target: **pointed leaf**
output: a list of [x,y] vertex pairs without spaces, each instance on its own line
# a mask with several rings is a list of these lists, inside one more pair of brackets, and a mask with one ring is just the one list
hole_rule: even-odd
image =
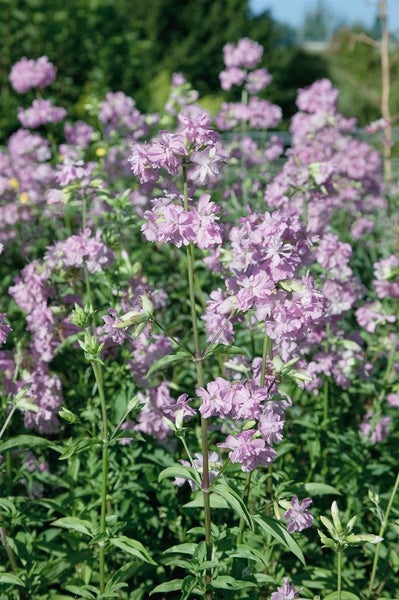
[[177,553],[186,554],[192,556],[193,556],[194,552],[197,547],[198,544],[192,543],[183,543],[171,547],[165,550],[163,554],[173,553]]
[[150,596],[155,593],[159,593],[175,591],[180,591],[182,587],[182,584],[183,580],[181,579],[174,579],[167,582],[165,582],[157,586],[150,592]]
[[275,519],[265,516],[256,515],[253,518],[263,531],[270,535],[282,544],[298,558],[304,566],[306,563],[305,558],[301,549],[295,540],[288,532],[283,524]]
[[90,591],[84,587],[82,586],[72,585],[68,585],[64,588],[68,591],[79,597],[88,599],[90,600],[95,598],[96,596]]
[[4,452],[8,450],[24,448],[28,448],[30,449],[40,447],[49,447],[58,452],[62,451],[51,441],[47,439],[32,435],[26,435],[22,434],[8,439],[0,443],[0,453]]
[[175,466],[168,467],[162,470],[158,477],[159,482],[166,478],[172,477],[181,478],[187,480],[193,481],[200,485],[200,482],[198,474],[194,468],[181,465],[173,465]]
[[25,587],[25,585],[23,581],[17,576],[12,573],[0,573],[0,584],[5,584],[18,585],[24,587]]
[[212,580],[211,584],[212,588],[219,589],[235,590],[244,589],[250,587],[257,587],[257,583],[246,581],[237,580],[230,576],[219,576]]
[[74,517],[63,517],[52,522],[51,525],[79,532],[89,536],[93,538],[92,529],[92,524],[90,521],[81,519]]
[[334,487],[327,484],[316,482],[308,482],[303,485],[305,490],[310,496],[325,495],[333,494],[336,495],[341,495],[340,491]]
[[344,591],[340,591],[342,593],[336,592],[331,593],[324,597],[324,600],[359,600],[359,596],[356,595],[352,593]]
[[153,364],[149,370],[146,375],[147,378],[157,371],[162,369],[173,364],[187,360],[192,360],[192,356],[189,352],[185,351],[178,351],[176,353],[164,356]]
[[74,441],[68,444],[66,448],[62,453],[59,460],[65,460],[80,453],[97,444],[99,445],[100,443],[98,439],[94,438],[86,437],[88,438],[82,438]]
[[217,343],[219,344],[214,344],[210,346],[205,355],[205,358],[208,358],[213,355],[220,355],[218,354],[227,355],[243,355],[248,356],[248,352],[241,347],[236,346],[232,345],[228,345]]
[[126,536],[117,536],[119,537],[109,539],[111,544],[149,564],[154,565],[158,564],[152,559],[149,553],[146,549],[139,541],[129,538]]
[[253,530],[254,528],[253,520],[245,504],[240,496],[231,488],[225,483],[220,481],[215,484],[212,488],[212,492],[222,497],[229,505],[232,508],[237,512],[240,517],[244,519],[248,526]]

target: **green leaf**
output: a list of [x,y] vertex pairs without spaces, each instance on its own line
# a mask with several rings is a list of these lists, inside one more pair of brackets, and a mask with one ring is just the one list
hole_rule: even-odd
[[0,443],[0,453],[4,452],[8,450],[26,448],[30,449],[40,447],[49,447],[57,452],[61,452],[59,448],[51,441],[47,439],[32,435],[26,435],[22,434],[8,439]]
[[173,553],[177,553],[186,554],[192,556],[193,556],[195,550],[197,546],[197,544],[193,543],[184,543],[176,545],[175,545],[169,548],[164,551],[164,554]]
[[83,598],[92,599],[96,597],[95,595],[83,586],[72,585],[68,585],[64,587],[66,590],[71,592],[72,593],[76,596]]
[[187,359],[191,360],[193,359],[193,355],[186,351],[178,351],[176,353],[164,356],[153,364],[149,370],[146,375],[147,378],[151,376],[153,373],[173,364],[187,360]]
[[244,519],[248,526],[253,530],[254,528],[253,520],[245,504],[240,496],[231,488],[227,484],[223,482],[219,481],[212,488],[212,492],[222,497],[229,505],[232,508],[237,512],[240,517]]
[[184,579],[182,583],[182,591],[181,600],[188,600],[192,591],[195,589],[197,582],[196,577],[191,575],[187,575]]
[[359,600],[359,596],[356,595],[352,593],[344,591],[343,591],[339,594],[338,592],[334,592],[325,596],[323,600]]
[[[210,494],[210,504],[211,508],[218,508],[225,509],[229,507],[227,501],[223,498],[214,494]],[[203,508],[204,504],[203,500],[202,493],[200,493],[192,500],[188,502],[183,505],[184,508]]]
[[24,583],[20,578],[15,575],[11,573],[0,573],[0,584],[5,584],[18,585],[24,587],[26,587]]
[[278,541],[297,557],[302,563],[304,566],[306,563],[302,550],[292,536],[287,531],[285,527],[281,522],[266,516],[255,515],[253,519],[263,531]]
[[244,348],[232,345],[227,345],[218,343],[211,345],[205,354],[204,358],[208,358],[214,355],[243,355],[248,356],[248,352]]
[[197,471],[193,468],[182,465],[173,465],[175,466],[167,467],[162,470],[158,477],[159,482],[166,478],[173,477],[177,477],[196,482],[199,485],[201,485]]
[[82,438],[69,443],[59,458],[61,460],[65,460],[82,452],[88,449],[94,445],[100,445],[99,439],[93,438],[88,437],[86,438]]
[[212,588],[219,589],[236,590],[243,589],[251,587],[257,587],[257,583],[246,581],[237,580],[230,576],[219,576],[212,580],[211,584]]
[[183,579],[174,579],[167,582],[165,582],[157,586],[150,592],[150,596],[155,593],[159,593],[175,591],[180,591],[182,588]]
[[333,494],[336,495],[341,495],[341,492],[336,488],[327,484],[315,482],[308,482],[303,485],[303,487],[310,496],[317,496]]
[[267,568],[269,564],[264,552],[262,552],[250,546],[243,544],[239,544],[233,552],[229,553],[229,557],[234,558],[240,558],[248,560],[252,560],[258,562]]
[[90,521],[81,519],[74,517],[64,517],[56,520],[51,523],[51,525],[79,532],[89,536],[93,538],[92,529],[92,524]]
[[111,544],[145,562],[152,565],[157,565],[143,545],[139,541],[126,537],[128,536],[117,536],[119,537],[109,539]]
[[69,423],[73,424],[75,423],[79,423],[80,421],[79,417],[67,408],[63,407],[58,413],[59,417],[61,418]]

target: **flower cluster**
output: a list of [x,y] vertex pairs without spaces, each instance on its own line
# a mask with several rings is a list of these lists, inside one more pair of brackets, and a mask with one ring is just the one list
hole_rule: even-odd
[[49,123],[57,123],[66,117],[67,111],[61,107],[54,106],[50,100],[40,99],[35,99],[30,107],[26,109],[20,108],[18,110],[18,118],[22,125],[27,128],[36,128]]
[[271,76],[265,68],[254,69],[261,59],[263,54],[263,47],[256,42],[247,38],[242,38],[236,45],[229,43],[223,47],[225,69],[219,74],[222,90],[228,90],[234,85],[240,86],[245,84],[245,89],[251,94],[257,94],[269,84],[271,80]]
[[[201,402],[199,410],[203,418],[220,417],[227,423],[230,419],[234,424],[232,434],[227,435],[225,441],[217,445],[221,448],[230,449],[229,456],[232,463],[239,463],[244,472],[252,471],[261,465],[265,466],[273,462],[277,455],[276,451],[272,446],[282,440],[282,432],[285,421],[284,416],[286,408],[289,404],[287,400],[272,400],[270,389],[274,389],[274,385],[260,386],[256,379],[241,381],[230,381],[218,376],[214,381],[209,382],[206,388],[200,387],[196,390]],[[235,431],[239,422],[253,422],[257,422],[257,428],[245,429],[239,433]]]
[[43,88],[51,84],[54,80],[56,76],[56,68],[49,60],[47,56],[42,56],[35,60],[24,57],[19,61],[13,65],[9,77],[12,87],[19,93],[25,93],[34,87]]

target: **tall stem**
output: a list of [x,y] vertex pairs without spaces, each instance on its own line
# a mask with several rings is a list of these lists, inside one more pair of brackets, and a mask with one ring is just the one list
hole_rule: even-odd
[[102,420],[102,429],[101,433],[102,437],[102,473],[100,499],[101,504],[100,513],[100,530],[99,553],[99,571],[100,593],[104,593],[105,587],[105,543],[106,525],[107,503],[108,477],[109,451],[108,422],[101,367],[99,363],[93,361],[91,362],[99,394]]
[[[206,545],[206,560],[211,562],[212,556],[211,518],[210,499],[210,492],[209,488],[210,484],[209,465],[208,438],[207,419],[201,416],[201,447],[203,459],[202,490],[204,513],[205,545]],[[195,286],[194,253],[194,246],[191,242],[187,248],[187,269],[191,315],[195,354],[195,361],[198,387],[204,387],[203,357],[200,345],[197,313],[196,309]],[[187,165],[183,162],[183,193],[184,209],[188,211],[188,194],[187,171]],[[212,572],[208,568],[205,573],[205,583],[207,589],[212,578]],[[205,590],[205,596],[206,600],[211,600],[213,593],[209,590]]]
[[[270,338],[265,331],[264,335],[262,351],[262,360],[260,380],[260,385],[262,388],[265,384],[266,378],[267,360],[272,357],[272,343]],[[246,479],[243,496],[243,502],[248,505],[251,483],[251,472],[248,472]],[[243,534],[246,522],[242,516],[239,525],[239,530],[237,536],[237,544],[241,544],[243,539]],[[268,483],[271,479],[271,473],[269,470],[270,476]]]
[[337,553],[337,600],[341,600],[342,598],[342,569],[343,553],[340,549]]
[[[397,492],[399,484],[399,471],[396,478],[396,479],[387,507],[383,520],[380,527],[379,534],[380,537],[384,537],[385,531],[388,525],[388,521],[393,502]],[[371,597],[374,585],[377,570],[377,566],[379,558],[379,554],[381,545],[380,541],[376,546],[373,562],[372,571],[369,585],[367,595],[367,600]]]

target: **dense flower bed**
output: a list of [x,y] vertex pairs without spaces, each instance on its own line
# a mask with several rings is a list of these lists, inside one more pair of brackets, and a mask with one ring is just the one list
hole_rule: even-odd
[[[174,75],[164,115],[143,115],[123,92],[109,92],[88,121],[70,122],[65,110],[40,96],[17,111],[21,126],[0,154],[2,293],[0,324],[2,392],[0,533],[1,537],[0,598],[172,598],[291,600],[295,598],[393,598],[399,596],[397,546],[397,459],[399,394],[397,325],[399,289],[396,200],[397,189],[385,189],[380,151],[355,137],[356,122],[338,113],[339,91],[326,79],[298,91],[297,112],[290,123],[291,145],[286,150],[279,139],[266,133],[282,119],[281,108],[257,96],[272,80],[266,69],[256,69],[264,49],[255,42],[244,39],[224,47],[225,68],[220,75],[222,90],[242,85],[242,102],[224,104],[214,118],[201,107],[198,95],[180,73]],[[9,80],[16,93],[45,93],[56,77],[56,69],[44,55],[36,60],[24,58],[12,67]],[[62,125],[65,140],[56,141]],[[258,130],[256,138],[242,132]]]

